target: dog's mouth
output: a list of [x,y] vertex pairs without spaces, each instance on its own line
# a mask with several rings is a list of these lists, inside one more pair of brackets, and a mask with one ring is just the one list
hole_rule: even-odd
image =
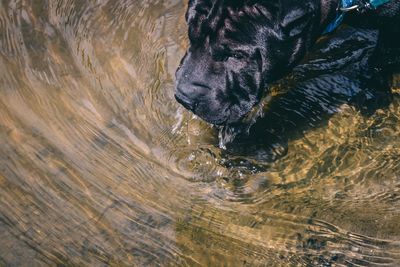
[[195,113],[196,105],[197,107],[197,102],[193,102],[189,100],[189,99],[182,95],[177,93],[174,94],[176,95],[174,95],[177,102],[179,103],[188,110],[193,111],[191,112]]
[[263,101],[255,101],[247,102],[243,105],[234,104],[230,103],[224,103],[220,104],[216,107],[214,103],[212,104],[208,101],[201,101],[192,102],[187,99],[179,94],[175,94],[176,101],[188,110],[200,118],[209,123],[214,125],[221,126],[233,125],[245,123],[246,124],[250,121],[254,120],[254,118],[258,116],[261,108],[260,102],[262,103]]

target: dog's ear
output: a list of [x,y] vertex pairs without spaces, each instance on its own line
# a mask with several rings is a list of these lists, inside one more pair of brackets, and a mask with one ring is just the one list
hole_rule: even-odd
[[289,12],[283,16],[283,17],[280,24],[282,33],[287,37],[295,37],[301,35],[310,23],[314,17],[315,15],[315,11],[314,13],[312,9],[294,9]]
[[211,9],[213,5],[214,1],[210,0],[189,0],[187,9],[185,15],[186,22],[188,22],[198,16],[207,16]]
[[196,0],[189,0],[187,10],[186,8],[185,18],[186,22],[189,22],[189,20],[193,19],[196,14],[196,8],[195,10],[196,4],[198,4]]
[[207,17],[209,13],[212,6],[212,0],[189,0],[188,7],[185,16],[186,21],[189,27],[188,34],[190,40],[200,39],[205,33],[203,27],[204,23],[206,23]]

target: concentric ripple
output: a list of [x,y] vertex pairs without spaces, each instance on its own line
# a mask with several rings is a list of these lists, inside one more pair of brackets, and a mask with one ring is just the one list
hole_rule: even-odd
[[[350,105],[341,105],[326,117],[313,112],[323,122],[310,125],[281,143],[272,138],[270,145],[243,142],[236,150],[223,149],[225,145],[218,137],[219,129],[208,125],[181,108],[174,100],[174,72],[186,48],[185,3],[176,0],[166,1],[79,1],[75,0],[37,1],[10,1],[0,2],[0,266],[333,266],[400,266],[400,78],[396,76],[393,82],[393,100],[388,107],[378,109],[368,116]],[[268,104],[266,110],[258,116],[268,116]],[[325,94],[308,97],[323,99]],[[323,86],[333,81],[325,80]]]

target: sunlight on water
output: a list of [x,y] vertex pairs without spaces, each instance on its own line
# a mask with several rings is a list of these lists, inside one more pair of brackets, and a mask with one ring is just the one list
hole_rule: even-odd
[[[174,73],[186,48],[185,3],[180,1],[21,1],[5,0],[0,6],[0,266],[64,265],[161,266],[400,266],[400,84],[398,75],[394,79],[394,98],[388,107],[376,109],[369,117],[350,105],[340,105],[339,112],[330,109],[328,118],[315,114],[323,123],[300,131],[283,142],[272,139],[269,146],[257,142],[240,144],[236,148],[228,147],[240,129],[241,133],[251,132],[250,127],[216,129],[182,109],[174,100]],[[269,99],[247,118],[248,125],[254,125],[255,118],[268,117]],[[287,85],[276,85],[273,97],[282,94]]]

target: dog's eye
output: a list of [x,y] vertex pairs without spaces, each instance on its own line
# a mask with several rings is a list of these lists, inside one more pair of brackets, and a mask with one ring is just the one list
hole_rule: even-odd
[[232,53],[231,51],[230,57],[233,58],[238,59],[242,59],[246,57],[246,54],[244,52],[240,51],[233,51]]
[[238,59],[242,59],[246,56],[244,52],[238,51],[237,51],[218,50],[217,50],[212,53],[212,56],[215,61],[225,61],[229,59],[230,58]]
[[216,53],[213,55],[213,59],[216,61],[225,61],[229,58],[229,54],[223,53]]
[[234,53],[230,56],[236,59],[240,59],[244,58],[244,55],[242,53],[238,53],[236,52]]

